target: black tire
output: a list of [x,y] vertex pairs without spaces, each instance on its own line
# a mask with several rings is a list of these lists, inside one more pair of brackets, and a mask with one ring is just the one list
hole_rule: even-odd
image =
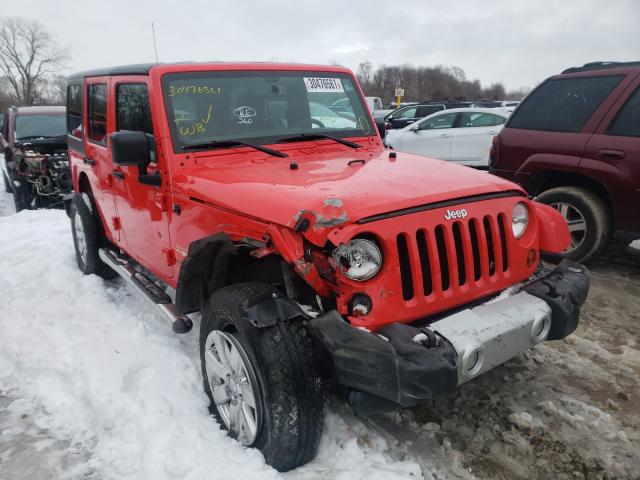
[[570,186],[551,188],[537,196],[535,200],[548,205],[568,204],[583,216],[586,231],[581,236],[582,240],[572,250],[571,248],[559,256],[578,262],[584,263],[600,254],[606,246],[612,232],[612,220],[610,212],[603,200],[595,193],[585,188]]
[[9,171],[8,164],[8,160],[10,157],[10,150],[7,149],[4,153],[4,166],[6,170],[6,174],[3,170],[2,174],[4,182],[5,190],[6,193],[12,193],[12,185],[10,179],[7,175]]
[[4,180],[5,192],[8,193],[12,193],[12,188],[11,183],[4,172],[2,172],[3,180]]
[[[256,379],[257,393],[256,397],[257,433],[253,442],[247,445],[261,450],[268,464],[280,471],[287,471],[309,462],[315,456],[322,432],[323,422],[324,394],[311,339],[306,328],[300,320],[281,322],[271,327],[257,328],[242,317],[243,306],[255,300],[276,293],[275,289],[265,283],[241,283],[224,287],[213,294],[203,312],[200,333],[200,350],[204,388],[211,401],[211,412],[216,416],[222,427],[226,426],[214,402],[207,377],[205,356],[207,336],[213,331],[222,331],[233,336],[243,347]],[[228,430],[230,436],[237,438],[236,434]]]
[[[101,245],[101,230],[98,223],[100,218],[93,214],[85,202],[81,194],[75,194],[71,200],[69,214],[70,214],[71,226],[78,268],[86,275],[92,274],[96,274],[104,278],[113,278],[116,274],[114,271],[101,261],[98,255],[98,251]],[[84,240],[84,254],[81,253],[81,246],[78,235],[82,233]],[[76,228],[76,222],[81,222],[81,233]]]
[[[15,180],[11,186],[16,213],[30,208],[32,203],[31,193],[30,189],[31,189],[30,185],[24,180]],[[17,181],[18,185],[15,185]]]

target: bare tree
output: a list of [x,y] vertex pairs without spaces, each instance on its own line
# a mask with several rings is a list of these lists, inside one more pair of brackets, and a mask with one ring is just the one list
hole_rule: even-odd
[[17,17],[15,18],[8,17],[0,21],[0,71],[10,85],[19,104],[32,105],[42,98],[40,90],[46,83],[44,78],[56,72],[68,57],[66,50],[60,48],[46,29],[40,22]]

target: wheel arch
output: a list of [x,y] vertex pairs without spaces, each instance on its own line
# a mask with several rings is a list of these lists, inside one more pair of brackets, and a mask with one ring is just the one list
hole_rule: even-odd
[[541,193],[552,188],[566,186],[581,187],[590,190],[603,200],[610,214],[612,221],[615,219],[612,197],[607,187],[596,179],[586,175],[574,172],[569,172],[558,170],[544,170],[532,174],[527,181],[525,187],[528,193],[535,197]]
[[234,243],[226,234],[221,232],[192,242],[189,246],[187,254],[180,267],[176,289],[176,297],[175,302],[178,312],[184,314],[191,313],[202,309],[212,294],[221,288],[233,284],[254,281],[267,283],[278,286],[285,285],[286,266],[279,255],[271,254],[261,258],[255,258],[251,254],[258,246],[248,243]]

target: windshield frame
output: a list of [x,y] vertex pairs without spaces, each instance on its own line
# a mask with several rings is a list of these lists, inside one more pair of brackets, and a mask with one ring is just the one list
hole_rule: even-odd
[[312,129],[301,129],[278,132],[271,135],[248,137],[240,137],[232,139],[220,138],[211,138],[207,141],[218,141],[236,140],[251,143],[255,145],[275,145],[279,138],[302,134],[313,134],[324,133],[338,138],[371,137],[377,135],[377,130],[374,126],[363,94],[357,81],[352,74],[345,72],[325,70],[310,70],[305,68],[297,70],[287,70],[265,69],[250,70],[238,69],[220,70],[216,69],[172,72],[163,73],[160,79],[161,92],[164,104],[164,118],[170,134],[173,152],[177,154],[206,151],[212,148],[206,148],[183,150],[184,145],[178,137],[177,131],[171,119],[173,115],[173,106],[169,97],[169,83],[173,80],[182,79],[232,77],[237,76],[278,76],[344,78],[353,83],[355,95],[362,109],[365,123],[369,128],[368,133],[358,128],[348,130],[332,129],[327,128],[320,131]]

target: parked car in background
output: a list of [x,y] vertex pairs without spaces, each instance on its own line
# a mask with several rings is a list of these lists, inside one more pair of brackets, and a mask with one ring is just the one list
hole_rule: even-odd
[[16,211],[31,208],[43,208],[62,207],[62,197],[71,190],[71,180],[68,167],[65,107],[52,106],[50,107],[11,107],[6,112],[0,142],[4,158],[1,165],[5,191],[13,194]]
[[458,108],[475,108],[476,106],[473,102],[463,101],[428,101],[400,108],[392,112],[385,117],[385,130],[401,129],[415,122],[420,119],[442,110]]
[[372,114],[376,112],[377,111],[384,110],[384,107],[382,101],[380,97],[365,97],[365,100]]
[[570,259],[586,261],[602,251],[614,230],[640,232],[640,114],[640,62],[597,62],[570,69],[548,79],[540,85],[523,100],[500,134],[494,140],[491,158],[491,173],[518,182],[541,202],[548,204],[560,211],[569,225],[573,242],[564,254]]
[[448,160],[475,167],[488,167],[489,153],[493,138],[500,130],[508,117],[508,113],[501,109],[462,108],[440,111],[402,129],[388,131],[385,141],[386,145],[398,151],[413,153],[443,160]]
[[503,108],[512,113],[515,109],[520,103],[520,101],[502,101],[500,103],[502,107]]

